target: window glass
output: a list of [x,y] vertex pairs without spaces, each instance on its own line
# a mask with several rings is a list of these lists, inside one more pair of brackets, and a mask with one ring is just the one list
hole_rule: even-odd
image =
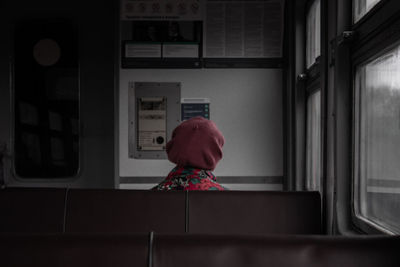
[[320,15],[320,0],[315,0],[311,6],[307,14],[306,43],[306,62],[307,68],[311,67],[316,61],[316,60],[320,55],[320,26],[321,22]]
[[353,0],[353,20],[355,24],[358,21],[376,5],[381,0]]
[[356,215],[369,222],[400,234],[400,166],[399,162],[400,156],[400,45],[398,47],[358,67],[356,71],[355,84],[355,162],[354,171],[355,182],[354,199]]
[[15,35],[14,102],[14,157],[13,161],[16,175],[21,178],[27,179],[36,178],[45,179],[68,178],[76,176],[79,170],[80,116],[79,62],[78,55],[78,35],[77,28],[69,21],[55,20],[35,21],[20,22],[16,28]]
[[321,145],[321,94],[320,89],[308,97],[307,106],[307,129],[306,152],[306,186],[308,190],[313,190],[320,191],[321,187]]

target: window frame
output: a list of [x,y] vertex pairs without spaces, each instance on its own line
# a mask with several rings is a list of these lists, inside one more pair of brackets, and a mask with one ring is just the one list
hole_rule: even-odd
[[395,10],[400,10],[400,2],[393,0],[383,0],[378,3],[358,21],[352,25],[352,29],[356,34],[356,40],[352,42],[350,46],[351,56],[350,60],[351,68],[352,104],[352,147],[351,190],[351,205],[350,209],[351,215],[351,225],[362,232],[369,234],[394,234],[392,231],[374,223],[360,216],[359,215],[355,200],[358,195],[356,191],[356,181],[358,180],[359,156],[356,152],[359,147],[357,136],[359,135],[359,126],[355,124],[359,121],[357,117],[358,113],[356,104],[358,103],[358,88],[356,88],[356,78],[357,68],[370,62],[399,45],[400,41],[400,26],[400,14],[396,14]]
[[360,184],[361,179],[360,168],[361,161],[360,159],[361,155],[359,152],[361,144],[360,145],[361,111],[361,90],[362,90],[358,80],[357,70],[359,67],[363,67],[389,52],[395,48],[398,48],[400,44],[400,39],[398,39],[396,43],[391,44],[387,47],[375,54],[370,58],[365,61],[353,66],[353,90],[354,98],[353,121],[353,127],[354,131],[353,140],[353,150],[354,148],[353,156],[353,183],[352,194],[353,208],[353,219],[358,227],[362,230],[369,233],[379,233],[396,234],[396,233],[367,218],[361,214],[361,210],[360,205],[357,205],[357,201],[360,197],[360,193],[356,185],[356,183]]
[[[10,131],[12,138],[11,149],[12,153],[11,162],[11,175],[14,180],[25,184],[46,183],[53,183],[57,184],[65,182],[73,182],[79,179],[82,174],[83,149],[82,132],[82,104],[81,69],[79,39],[79,29],[77,24],[73,21],[69,19],[56,19],[47,21],[42,19],[22,21],[14,27],[14,31],[13,35],[14,39],[13,58],[10,75],[12,84],[11,89],[11,131]],[[71,32],[71,36],[73,36],[74,47],[77,59],[73,68],[69,66],[65,67],[59,67],[62,71],[68,69],[67,73],[71,72],[70,69],[73,69],[76,75],[77,103],[76,112],[78,115],[76,126],[77,133],[70,140],[77,139],[76,145],[78,150],[76,154],[78,154],[77,165],[72,174],[62,175],[51,175],[45,177],[37,174],[27,176],[18,173],[17,158],[18,153],[16,151],[17,143],[20,138],[18,133],[22,131],[18,129],[22,123],[18,123],[19,117],[19,101],[26,100],[17,95],[16,82],[16,35],[17,27],[23,26],[27,23],[35,23],[39,25],[51,25],[59,23],[66,25]],[[30,130],[35,128],[29,125],[24,127],[30,129],[27,133],[34,133],[42,131],[46,131],[46,141],[45,143],[48,148],[52,138],[65,139],[65,135],[64,131],[55,130],[48,127],[44,130],[42,128],[35,130]],[[45,91],[41,92],[41,96],[45,97]],[[48,113],[46,119],[49,120]],[[45,102],[49,101],[46,97]],[[47,122],[46,127],[50,124]],[[53,111],[49,109],[49,113]]]

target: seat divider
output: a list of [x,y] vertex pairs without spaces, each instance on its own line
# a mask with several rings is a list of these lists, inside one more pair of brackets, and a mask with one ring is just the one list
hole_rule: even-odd
[[149,234],[149,245],[148,262],[148,267],[152,267],[153,265],[153,251],[154,237],[154,233],[152,230]]
[[185,233],[188,233],[189,231],[189,191],[186,191],[185,194]]
[[67,187],[65,191],[64,207],[64,211],[63,226],[62,233],[65,233],[66,231],[66,226],[67,214],[68,202],[68,198],[69,188]]

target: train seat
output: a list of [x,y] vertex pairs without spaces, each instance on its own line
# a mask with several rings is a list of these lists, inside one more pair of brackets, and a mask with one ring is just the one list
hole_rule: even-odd
[[274,191],[270,192],[238,191],[208,192],[201,192],[195,191],[188,194],[188,233],[197,233],[232,234],[240,233],[247,234],[321,234],[321,202],[319,192],[280,192]]
[[8,188],[0,190],[0,232],[18,232],[22,233],[27,232],[34,232],[41,233],[48,232],[59,233],[63,232],[64,222],[64,214],[66,195],[66,189],[46,188]]
[[94,235],[86,234],[82,235],[72,234],[18,234],[14,235],[8,234],[0,234],[0,265],[10,267],[116,267],[148,267],[148,234],[122,235],[112,235],[98,234]]
[[169,235],[155,234],[152,255],[153,267],[244,267],[258,267],[262,266],[275,267],[390,267],[400,267],[400,237],[365,237],[311,236],[292,236],[286,235],[268,236],[244,235],[240,236],[226,235],[222,236],[198,235]]
[[132,232],[151,232],[149,231],[176,233],[185,232],[185,192],[170,192],[130,190],[90,189],[70,189],[68,193],[68,202],[66,214],[66,232],[123,232],[127,233]]
[[99,189],[16,188],[15,188],[0,190],[0,210],[2,218],[0,222],[0,232],[53,233],[57,232],[78,233],[127,233],[140,232],[179,233],[240,234],[321,234],[321,211],[320,196],[318,192],[256,192],[252,191],[200,192],[185,192],[181,191],[170,192],[131,190]]
[[43,267],[49,266],[66,267],[109,267],[113,266],[126,267],[205,267],[322,267],[400,267],[400,236],[353,236],[349,237],[337,236],[307,235],[231,235],[185,234],[129,233],[109,234],[89,233],[79,234],[75,233],[35,234],[1,234],[0,235],[0,266]]

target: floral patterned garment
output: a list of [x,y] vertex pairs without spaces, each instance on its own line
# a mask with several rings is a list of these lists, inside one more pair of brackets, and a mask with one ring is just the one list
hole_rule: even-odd
[[186,191],[201,190],[205,191],[210,190],[222,191],[227,189],[216,182],[216,178],[214,174],[210,171],[205,170],[196,168],[188,167],[175,167],[162,182],[153,188],[151,190],[159,190],[163,191],[174,190],[182,190]]

